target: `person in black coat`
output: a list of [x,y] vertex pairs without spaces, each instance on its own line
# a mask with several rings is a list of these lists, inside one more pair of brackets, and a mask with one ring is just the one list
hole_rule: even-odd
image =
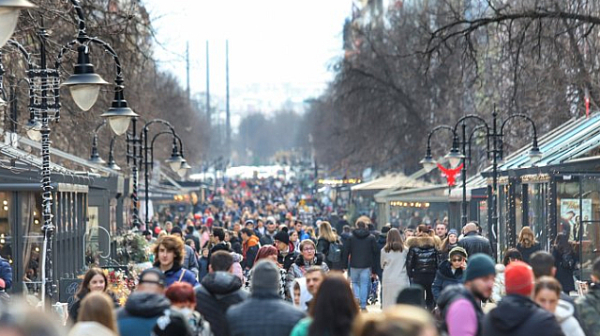
[[485,253],[493,258],[494,256],[492,248],[490,242],[487,238],[483,237],[479,234],[479,230],[478,226],[474,223],[468,223],[463,229],[464,237],[458,241],[458,246],[463,247],[470,256],[474,255],[478,253]]
[[214,336],[224,336],[229,335],[227,326],[228,326],[225,315],[228,308],[247,299],[249,294],[242,289],[242,282],[240,278],[232,273],[233,258],[230,253],[223,251],[218,251],[211,255],[209,270],[210,268],[210,273],[203,278],[200,285],[195,288],[196,298],[196,309],[210,324]]
[[552,250],[552,255],[555,261],[556,272],[555,276],[561,285],[564,293],[568,294],[572,291],[575,291],[575,286],[573,278],[573,273],[577,267],[578,257],[570,243],[568,241],[568,236],[563,233],[559,233],[556,238]]
[[411,283],[420,285],[425,289],[426,297],[426,303],[428,310],[434,309],[435,303],[432,291],[432,285],[435,278],[438,266],[438,252],[435,247],[435,240],[427,232],[420,230],[416,237],[413,237],[407,240],[407,245],[409,249],[406,262],[406,267],[408,275],[411,280]]
[[511,263],[506,267],[505,278],[506,295],[491,312],[486,315],[483,321],[483,336],[529,336],[533,335],[556,336],[564,336],[561,328],[554,315],[540,307],[530,298],[534,288],[534,276],[531,267],[522,261],[516,261]]
[[444,288],[451,285],[463,283],[463,272],[466,267],[468,255],[464,249],[460,247],[456,247],[450,251],[448,259],[442,261],[438,267],[435,279],[432,285],[432,290],[433,296],[436,302]]
[[536,252],[541,250],[541,245],[536,240],[533,232],[529,226],[524,226],[520,232],[516,248],[520,252],[524,262],[529,263],[531,255]]
[[370,277],[374,268],[375,263],[378,262],[375,258],[378,252],[378,246],[375,238],[367,229],[365,221],[358,220],[356,224],[357,228],[353,231],[351,236],[344,244],[342,258],[342,262],[345,269],[350,268],[350,275],[355,296],[359,298],[361,309],[366,309],[368,295],[370,284]]

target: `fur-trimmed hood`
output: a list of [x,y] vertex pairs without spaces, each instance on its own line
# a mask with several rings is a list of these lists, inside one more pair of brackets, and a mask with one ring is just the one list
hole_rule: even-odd
[[414,247],[424,248],[431,247],[436,247],[436,242],[434,238],[429,236],[422,236],[418,237],[410,237],[407,241],[406,243],[409,248]]

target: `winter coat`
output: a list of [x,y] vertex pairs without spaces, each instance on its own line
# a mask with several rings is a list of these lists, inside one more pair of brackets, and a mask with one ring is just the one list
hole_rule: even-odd
[[277,232],[276,231],[271,234],[269,234],[266,230],[265,233],[259,240],[261,246],[274,245],[274,236]]
[[242,244],[242,254],[244,259],[241,264],[243,268],[248,270],[252,268],[257,254],[260,247],[259,238],[253,234],[247,241]]
[[198,280],[201,282],[204,277],[208,274],[208,270],[209,260],[208,258],[200,257],[198,260],[199,267],[199,271]]
[[13,279],[12,278],[12,268],[9,262],[5,259],[1,257],[0,258],[0,279],[4,280],[5,282],[5,289],[7,290],[11,288],[12,286]]
[[386,252],[383,248],[380,253],[380,266],[383,271],[381,280],[382,284],[382,304],[384,308],[395,304],[399,292],[410,285],[410,283],[406,269],[406,260],[408,251],[405,247],[402,252],[398,251],[392,251]]
[[242,254],[242,245],[240,239],[236,237],[231,237],[230,240],[231,247],[233,251],[239,254]]
[[494,286],[492,291],[492,295],[491,297],[493,301],[497,303],[501,301],[506,294],[505,285],[505,266],[502,264],[496,264],[495,268],[496,272],[496,276],[494,282]]
[[325,272],[329,272],[329,268],[324,259],[324,255],[320,253],[316,253],[314,259],[310,261],[305,260],[303,256],[299,255],[295,262],[293,263],[287,271],[286,280],[286,289],[289,293],[293,290],[292,286],[295,279],[303,277],[307,269],[314,265],[321,266]]
[[409,248],[407,259],[406,267],[409,278],[413,278],[414,274],[436,274],[438,263],[438,253],[435,247],[435,241],[433,237],[425,236],[419,237],[412,237],[406,241]]
[[199,267],[198,263],[194,249],[187,245],[184,245],[185,253],[182,266],[195,274],[196,278],[199,272]]
[[521,254],[524,262],[529,263],[530,258],[532,254],[538,251],[542,250],[541,246],[538,242],[530,247],[527,248],[520,244],[520,243],[515,247],[518,249]]
[[[562,287],[563,292],[568,293],[575,290],[575,286],[573,276],[574,268],[565,267],[563,260],[563,254],[559,252],[556,248],[552,248],[552,252],[555,262],[556,272],[555,277],[560,283]],[[571,253],[571,257],[577,262],[578,257],[575,253]]]
[[[376,238],[377,248],[377,252],[375,256],[375,261],[380,261],[381,257],[381,254],[382,250],[386,243],[387,238],[387,234],[383,234],[377,231],[377,232],[371,234],[374,234]],[[373,269],[373,273],[374,273],[378,275],[380,279],[382,278],[383,270],[380,262],[376,262]]]
[[543,336],[564,336],[559,324],[553,314],[540,307],[528,297],[517,295],[509,294],[502,299],[494,309],[485,316],[483,324],[483,336],[499,336],[503,335],[518,336],[545,335]]
[[290,244],[290,249],[288,253],[284,255],[281,251],[278,251],[278,263],[283,266],[283,269],[288,270],[291,266],[296,260],[300,254],[296,251],[293,251],[291,246]]
[[250,299],[231,307],[227,312],[226,316],[231,336],[280,336],[289,335],[294,327],[306,315],[303,311],[291,305],[280,298],[276,289],[274,290],[260,288],[252,293]]
[[[280,289],[279,294],[282,299],[286,299],[286,287],[287,271],[281,268],[279,268],[280,278]],[[253,291],[251,291],[252,285],[251,287],[252,282],[253,270],[255,269],[251,269],[248,273],[244,286],[244,289],[250,293]]]
[[120,335],[131,336],[149,336],[158,318],[163,315],[166,310],[170,308],[170,301],[164,295],[145,292],[133,292],[129,297],[124,307],[118,309],[116,313],[119,332]]
[[448,260],[444,260],[439,266],[436,275],[435,279],[432,286],[432,292],[435,300],[437,301],[443,289],[450,285],[463,283],[463,272],[462,268],[456,269],[454,273],[452,271],[451,262]]
[[227,272],[218,271],[218,272],[209,273],[202,281],[201,285],[195,289],[196,297],[196,310],[208,321],[215,336],[222,336],[229,335],[227,325],[225,314],[228,308],[233,305],[242,302],[248,298],[248,293],[242,289],[242,281],[236,276]]
[[570,336],[586,336],[576,318],[574,316],[575,311],[573,306],[569,303],[563,300],[559,300],[554,314],[564,334]]
[[577,314],[582,328],[587,335],[600,335],[600,285],[596,284],[592,284],[587,294],[582,297],[577,298],[575,302]]
[[[342,265],[342,261],[334,263],[329,261],[328,258],[330,246],[330,242],[324,238],[319,238],[317,242],[317,246],[316,248],[317,252],[323,254],[327,263],[332,270],[341,270],[343,269]],[[342,252],[343,250],[343,246],[341,240],[338,239],[336,243],[340,245],[342,248]]]
[[488,239],[480,235],[476,232],[469,232],[458,242],[458,246],[462,247],[467,251],[468,256],[472,256],[478,253],[484,253],[492,257],[493,257],[493,253],[491,245]]
[[[186,282],[194,287],[199,284],[196,278],[196,276],[193,272],[182,267],[178,265],[173,265],[172,268],[164,272],[166,279],[165,283],[166,287],[168,287],[177,281]],[[159,265],[155,263],[155,267],[159,267]]]
[[[477,331],[476,335],[482,335],[482,326],[484,317],[484,313],[481,307],[481,303],[475,300],[474,295],[461,284],[447,286],[440,295],[439,300],[437,300],[438,307],[441,314],[442,328],[447,330],[448,325],[445,323],[450,318],[448,314],[453,303],[459,300],[467,300],[473,308],[475,312],[476,321],[471,321],[477,324]],[[456,320],[450,320],[450,323],[464,324],[470,322],[465,320],[461,317]]]
[[[344,246],[342,256],[342,262],[345,268],[357,268],[361,269],[368,268],[374,269],[375,263],[379,261],[375,259],[378,253],[378,249],[376,239],[367,229],[357,229],[354,230]],[[350,261],[348,261],[350,257]]]
[[312,322],[312,318],[310,317],[306,317],[298,322],[291,332],[290,336],[308,336],[309,330],[310,327]]

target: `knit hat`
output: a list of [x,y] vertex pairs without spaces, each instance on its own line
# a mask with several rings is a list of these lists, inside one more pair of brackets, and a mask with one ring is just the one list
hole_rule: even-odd
[[479,253],[474,255],[469,259],[465,272],[464,278],[465,282],[478,278],[496,274],[495,268],[495,264],[492,258],[485,254]]
[[270,222],[276,224],[276,221],[274,217],[273,216],[269,216],[268,218],[267,216],[266,223],[268,223]]
[[454,235],[458,237],[459,235],[458,236],[458,231],[455,229],[451,229],[448,231],[448,235],[454,234]]
[[381,234],[383,235],[387,235],[387,233],[391,230],[391,226],[386,226],[388,225],[384,226],[383,226],[381,230]]
[[[145,282],[146,283],[155,283],[159,285],[164,287],[166,282],[166,276],[160,269],[152,267],[154,268],[148,268],[141,272],[138,279],[140,284]],[[151,280],[153,281],[145,280],[145,278],[147,274],[154,274],[158,277],[158,281]]]
[[520,261],[514,261],[507,266],[505,270],[505,286],[507,294],[517,294],[529,297],[533,291],[534,283],[534,275],[532,269],[529,265],[524,262]]
[[459,246],[455,246],[457,247],[452,248],[449,253],[449,260],[451,259],[453,255],[458,254],[462,254],[464,258],[468,258],[468,254],[466,250],[463,248]]
[[273,240],[283,242],[281,243],[289,244],[289,242],[290,242],[288,233],[285,231],[279,231],[274,235]]
[[183,237],[183,232],[181,228],[178,226],[174,226],[171,231],[171,235],[178,233],[182,235]]
[[253,293],[257,290],[264,290],[269,292],[278,293],[279,289],[280,274],[277,266],[272,260],[263,259],[254,265],[252,276],[252,281],[251,286]]
[[396,304],[407,304],[421,307],[425,307],[424,291],[423,287],[417,284],[413,284],[401,290],[396,299]]

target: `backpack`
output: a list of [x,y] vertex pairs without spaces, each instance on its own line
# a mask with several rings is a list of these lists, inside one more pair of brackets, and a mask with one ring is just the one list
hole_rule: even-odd
[[338,241],[334,242],[330,242],[329,245],[329,250],[327,256],[327,261],[331,262],[332,263],[337,263],[341,261],[342,257],[342,246]]

